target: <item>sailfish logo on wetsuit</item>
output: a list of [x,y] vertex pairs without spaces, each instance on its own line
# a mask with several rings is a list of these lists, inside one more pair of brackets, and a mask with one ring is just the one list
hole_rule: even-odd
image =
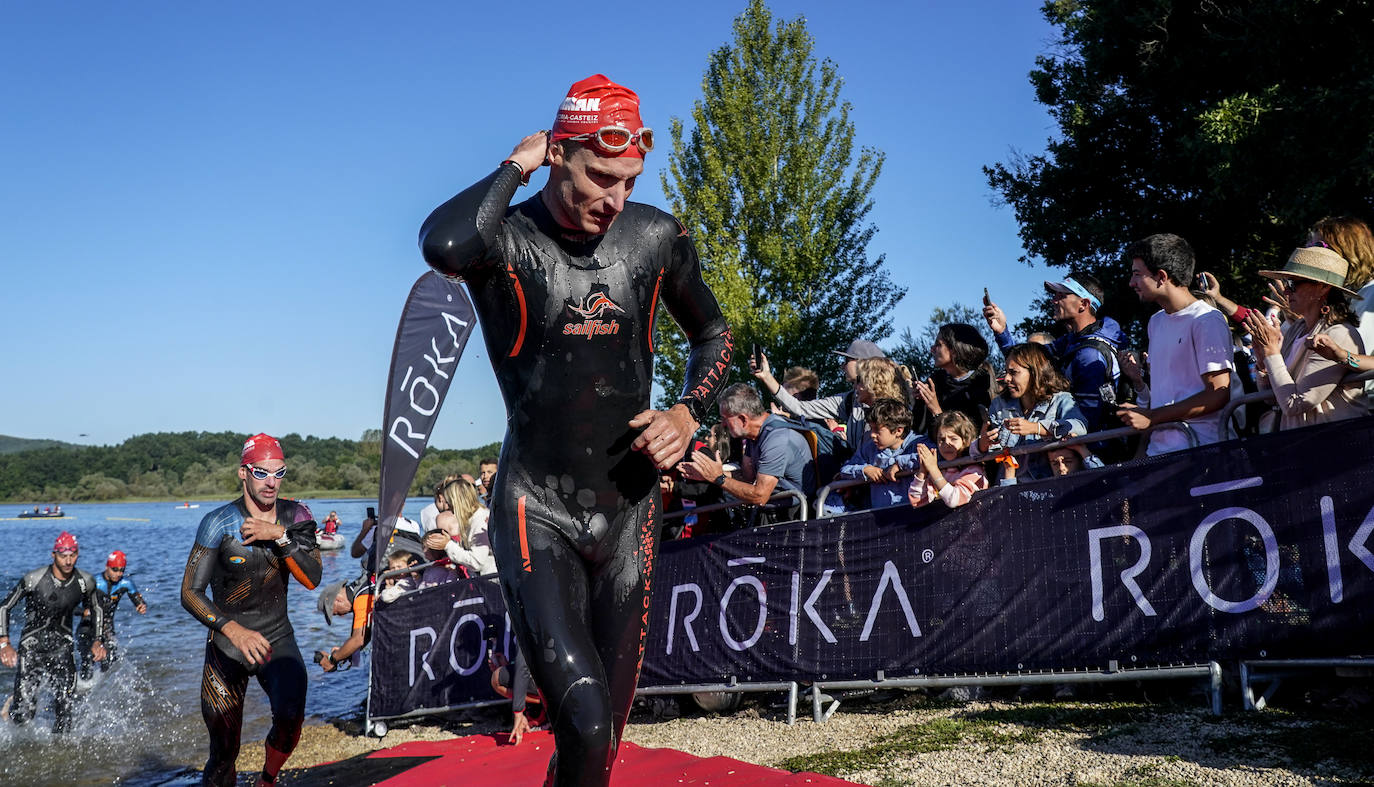
[[626,314],[625,310],[620,307],[611,300],[604,290],[592,290],[579,303],[575,303],[570,299],[565,305],[573,321],[563,325],[563,336],[584,336],[590,340],[594,336],[617,335],[621,324],[615,319],[603,320],[599,318],[615,313]]

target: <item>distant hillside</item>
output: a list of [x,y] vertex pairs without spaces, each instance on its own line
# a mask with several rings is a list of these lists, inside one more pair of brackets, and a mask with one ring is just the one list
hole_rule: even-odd
[[47,448],[77,448],[77,445],[55,440],[22,438],[5,435],[0,435],[0,454],[10,454]]
[[[238,433],[181,432],[136,435],[115,446],[80,446],[55,441],[25,440],[9,437],[0,439],[22,447],[0,451],[0,501],[84,501],[135,498],[175,499],[232,494],[238,487],[237,470],[243,435]],[[377,495],[381,448],[381,430],[371,430],[359,441],[288,434],[280,437],[289,467],[286,490],[326,490],[353,491],[369,497]],[[428,449],[422,458],[410,493],[427,494],[448,473],[477,473],[479,459],[499,455],[498,443],[478,448],[458,450]]]

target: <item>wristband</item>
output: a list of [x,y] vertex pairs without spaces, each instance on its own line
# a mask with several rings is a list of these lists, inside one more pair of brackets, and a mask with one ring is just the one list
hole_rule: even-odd
[[1355,369],[1359,369],[1359,363],[1354,357],[1351,351],[1347,350],[1347,355],[1346,364],[1350,367]]
[[725,473],[722,473],[718,476],[710,483],[721,488],[727,479],[727,475]]
[[277,538],[274,542],[280,547],[288,547],[293,543],[287,532],[284,532],[281,537]]
[[513,165],[521,174],[521,185],[528,185],[529,179],[531,173],[526,173],[519,163],[514,161],[513,159],[506,159],[501,164],[502,167],[508,164]]

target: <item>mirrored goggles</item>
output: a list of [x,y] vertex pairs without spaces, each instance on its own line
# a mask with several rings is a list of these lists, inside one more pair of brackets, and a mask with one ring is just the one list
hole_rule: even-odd
[[264,480],[271,476],[281,480],[286,474],[288,468],[282,467],[275,471],[270,471],[256,466],[246,465],[245,466],[256,480]]
[[568,137],[574,141],[592,141],[605,152],[612,153],[619,153],[625,151],[633,142],[643,154],[654,149],[654,131],[649,128],[642,128],[635,132],[620,126],[604,126],[594,132]]

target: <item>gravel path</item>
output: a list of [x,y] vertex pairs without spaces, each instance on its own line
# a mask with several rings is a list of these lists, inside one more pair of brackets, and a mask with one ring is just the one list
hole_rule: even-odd
[[[675,748],[705,757],[724,756],[765,765],[823,771],[869,785],[1056,785],[1142,787],[1374,784],[1374,758],[1363,753],[1373,738],[1374,718],[1368,710],[1353,714],[1310,716],[1281,712],[1245,714],[1235,711],[1217,719],[1194,707],[1107,703],[1051,703],[975,702],[959,705],[937,704],[915,696],[874,703],[851,699],[830,720],[816,725],[807,715],[788,727],[779,711],[761,703],[725,717],[691,715],[663,722],[639,712],[627,728],[625,738],[641,746]],[[308,726],[288,767],[302,768],[406,742],[492,732],[503,729],[495,719],[481,718],[474,723],[418,724],[394,730],[382,740],[358,737],[355,724]],[[858,751],[847,764],[814,766],[815,756]],[[261,767],[261,754],[246,747],[238,767],[249,774]],[[787,762],[794,757],[812,757],[805,763]],[[280,782],[290,786],[289,773]]]

